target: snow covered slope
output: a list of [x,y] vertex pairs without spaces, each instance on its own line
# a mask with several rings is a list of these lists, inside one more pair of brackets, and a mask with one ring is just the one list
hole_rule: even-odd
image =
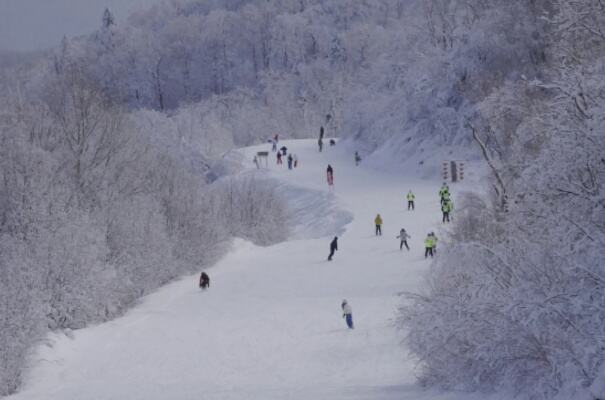
[[[396,330],[393,319],[400,300],[397,294],[403,291],[416,291],[429,264],[423,256],[423,238],[432,229],[439,235],[440,215],[437,194],[439,181],[417,180],[410,176],[386,175],[354,164],[351,149],[337,146],[318,154],[314,140],[283,142],[300,159],[299,167],[291,171],[285,166],[276,166],[272,153],[268,171],[251,172],[277,179],[296,212],[293,240],[275,246],[262,248],[240,240],[235,242],[232,251],[210,270],[211,288],[203,293],[197,287],[197,276],[186,277],[159,290],[146,298],[125,316],[112,322],[75,332],[72,339],[62,335],[52,335],[47,346],[39,348],[23,391],[9,398],[13,400],[58,399],[67,400],[108,399],[263,399],[472,399],[472,396],[426,392],[415,384],[414,364],[400,344],[402,333]],[[341,316],[340,303],[345,297],[352,306],[356,330],[348,330]],[[395,237],[402,226],[411,234],[411,251],[400,251]],[[330,239],[339,232],[339,250],[331,263],[326,261]],[[329,195],[324,172],[328,162],[334,167],[335,191]],[[417,201],[416,211],[405,210],[404,194],[413,188]],[[376,213],[380,213],[384,221],[382,237],[375,237],[373,222]],[[257,151],[267,145],[241,150],[247,161]],[[326,232],[326,225],[335,232]]]

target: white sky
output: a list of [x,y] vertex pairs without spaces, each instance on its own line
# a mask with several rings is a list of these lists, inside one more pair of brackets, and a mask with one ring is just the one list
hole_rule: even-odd
[[157,3],[162,0],[0,0],[0,50],[37,50],[56,46],[64,35],[71,37],[90,32],[100,26],[103,12],[107,6],[114,14],[118,23],[126,18],[130,10],[137,7]]

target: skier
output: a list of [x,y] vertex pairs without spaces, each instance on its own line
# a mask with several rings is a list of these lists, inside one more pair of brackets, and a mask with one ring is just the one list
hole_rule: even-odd
[[375,219],[375,234],[378,235],[382,235],[381,228],[381,226],[383,222],[381,217],[378,213]]
[[358,166],[361,161],[361,157],[359,155],[357,151],[355,153],[355,165]]
[[282,146],[280,149],[282,153],[283,156],[286,156],[287,154],[287,148],[286,146]]
[[273,140],[271,140],[272,146],[272,152],[276,152],[277,150],[277,143]]
[[323,144],[323,140],[320,138],[318,141],[319,152],[322,152]]
[[279,152],[278,151],[276,158],[277,156],[277,163],[278,165],[283,164],[282,161],[282,154]]
[[293,155],[294,165],[293,163],[295,169],[296,167],[297,169],[298,163],[298,159],[296,154]]
[[322,126],[321,125],[320,130],[319,140],[323,140],[324,136],[324,127]]
[[400,249],[401,251],[404,244],[406,248],[409,252],[410,249],[408,245],[407,240],[409,238],[411,238],[411,236],[407,234],[406,230],[403,227],[400,231],[400,234],[395,238],[399,238],[400,240]]
[[288,169],[292,170],[293,164],[293,158],[292,154],[289,154],[287,158],[288,168]]
[[277,144],[279,141],[279,136],[277,133],[275,134],[273,139],[275,144]]
[[408,206],[408,210],[412,209],[413,211],[415,208],[415,203],[414,205],[415,196],[412,191],[411,189],[410,189],[407,195]]
[[436,254],[436,248],[438,240],[434,232],[431,232],[432,240],[433,241],[432,246],[432,252],[435,256]]
[[425,244],[425,259],[430,255],[432,259],[433,255],[433,238],[429,232],[424,242]]
[[330,244],[330,253],[328,259],[328,261],[332,261],[335,251],[339,250],[338,249],[337,237],[334,237],[334,238]]
[[453,204],[451,200],[446,200],[442,205],[441,210],[442,208],[443,217],[442,221],[444,224],[447,220],[448,224],[450,221],[450,214],[453,209]]
[[256,165],[257,169],[260,169],[259,161],[257,156],[255,155],[253,159],[254,164]]
[[346,299],[345,298],[342,302],[341,307],[343,312],[343,316],[346,320],[347,325],[349,329],[354,329],[353,321],[352,316],[352,309],[350,305],[348,303]]
[[444,182],[438,193],[440,193],[439,194],[441,201],[441,205],[442,203],[443,205],[445,196],[448,196],[449,198],[449,189],[448,185]]
[[328,164],[327,171],[327,181],[330,189],[331,188],[332,188],[334,184],[333,175],[333,169],[330,164],[329,166]]
[[209,276],[204,272],[202,272],[200,276],[199,285],[199,286],[201,289],[205,289],[209,288],[210,282]]

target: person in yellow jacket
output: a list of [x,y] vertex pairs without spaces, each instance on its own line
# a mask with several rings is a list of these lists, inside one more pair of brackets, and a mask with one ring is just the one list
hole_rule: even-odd
[[378,213],[375,219],[375,228],[376,226],[375,233],[377,235],[382,235],[381,228],[381,226],[383,222],[381,217]]
[[442,208],[443,217],[442,221],[444,224],[447,220],[448,224],[450,221],[450,214],[452,210],[453,212],[453,204],[451,200],[445,201],[442,205],[441,210]]
[[433,255],[433,246],[435,242],[434,241],[433,236],[429,233],[426,238],[424,242],[425,244],[425,258],[426,258],[430,255],[432,259]]
[[415,206],[414,204],[415,196],[412,191],[413,190],[409,190],[409,191],[406,197],[407,197],[408,205],[408,210],[414,210]]

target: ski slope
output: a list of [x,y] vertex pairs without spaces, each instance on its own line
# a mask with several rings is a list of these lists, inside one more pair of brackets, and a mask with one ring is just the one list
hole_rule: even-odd
[[[53,334],[49,341],[53,346],[40,346],[22,391],[9,399],[14,400],[60,399],[64,400],[157,399],[199,400],[282,399],[416,399],[474,399],[470,395],[427,391],[417,385],[414,373],[415,364],[401,344],[403,334],[394,324],[401,291],[418,291],[430,263],[424,259],[423,239],[430,230],[440,235],[440,209],[437,193],[440,184],[439,180],[417,180],[403,173],[390,175],[361,166],[355,168],[352,149],[343,146],[327,147],[319,154],[314,140],[279,142],[298,155],[300,166],[291,171],[275,164],[275,153],[270,153],[269,170],[256,171],[251,161],[256,151],[270,149],[265,145],[240,150],[249,168],[242,173],[254,173],[265,179],[275,179],[294,210],[291,240],[271,247],[258,247],[242,240],[236,240],[230,253],[208,271],[211,278],[211,289],[202,293],[197,287],[198,275],[185,277],[142,299],[139,305],[117,320],[74,332],[71,338],[61,334]],[[351,303],[356,330],[348,330],[341,316],[340,303],[345,298]],[[400,251],[397,237],[400,227],[405,227],[412,237],[409,242],[412,251]],[[333,194],[328,192],[325,170],[329,162],[334,168],[335,187]],[[339,235],[339,248],[332,262],[328,262],[329,243],[335,233]],[[416,211],[406,211],[405,195],[410,188],[416,195]],[[379,212],[383,219],[383,237],[374,236],[374,218]]]

